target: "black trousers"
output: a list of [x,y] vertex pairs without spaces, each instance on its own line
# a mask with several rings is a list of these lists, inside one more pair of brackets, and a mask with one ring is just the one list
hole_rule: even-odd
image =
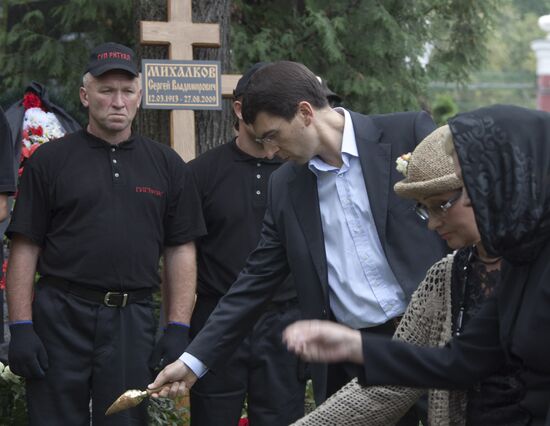
[[[195,383],[191,390],[191,426],[234,426],[238,424],[246,396],[248,417],[251,426],[281,426],[288,425],[304,415],[305,377],[303,373],[303,364],[293,355],[288,352],[282,343],[282,332],[287,325],[299,319],[300,315],[297,303],[288,303],[278,305],[274,304],[262,315],[251,332],[224,366],[215,372],[209,372]],[[217,299],[198,297],[191,323],[191,335],[195,336],[203,326],[217,303]]]
[[[335,393],[351,380],[357,376],[359,383],[364,383],[364,371],[362,366],[352,363],[344,363],[328,364],[327,379],[327,398]],[[418,426],[420,422],[427,425],[427,397],[424,396],[403,416],[397,424],[397,426]],[[395,321],[391,320],[386,323],[379,326],[363,329],[362,330],[372,334],[393,336],[397,325]]]
[[45,346],[48,355],[49,365],[45,378],[40,380],[27,380],[27,399],[30,424],[38,426],[90,426],[90,399],[92,424],[96,426],[147,425],[147,407],[144,402],[137,407],[107,417],[103,414],[113,401],[126,389],[142,389],[153,380],[147,363],[153,349],[155,328],[151,302],[147,300],[137,303],[130,304],[123,308],[112,308],[87,301],[58,289],[39,282],[35,288],[35,297],[33,303],[33,316],[34,328]]

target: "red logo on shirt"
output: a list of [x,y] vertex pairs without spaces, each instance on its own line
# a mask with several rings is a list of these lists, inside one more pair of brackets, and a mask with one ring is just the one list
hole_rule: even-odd
[[150,194],[155,196],[160,197],[165,193],[159,190],[144,186],[138,186],[135,188],[135,192],[140,193],[145,193]]

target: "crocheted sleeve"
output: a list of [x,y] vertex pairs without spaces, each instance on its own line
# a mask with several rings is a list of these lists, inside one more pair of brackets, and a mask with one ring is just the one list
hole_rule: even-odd
[[[358,383],[357,379],[353,379],[341,389],[308,415],[294,423],[293,426],[327,426],[331,425],[348,426],[386,426],[395,424],[410,408],[426,390],[394,386],[363,387]],[[446,320],[446,299],[448,295],[448,286],[445,281],[445,277],[450,277],[450,265],[453,257],[447,257],[432,266],[426,276],[413,295],[410,303],[393,337],[418,345],[427,346],[436,346],[443,335],[450,333],[450,322]]]

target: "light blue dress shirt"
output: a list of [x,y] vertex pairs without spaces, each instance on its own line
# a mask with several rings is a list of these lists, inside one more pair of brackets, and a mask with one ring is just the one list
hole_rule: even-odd
[[[379,325],[403,313],[407,305],[405,296],[385,257],[374,222],[359,158],[353,125],[349,112],[341,108],[336,108],[345,118],[342,146],[342,156],[343,164],[340,169],[326,163],[318,157],[314,157],[307,165],[317,178],[321,217],[327,260],[330,307],[337,321],[356,329]],[[200,360],[188,353],[184,353],[179,359],[187,365],[199,378],[207,372],[207,368]]]
[[326,163],[320,157],[315,157],[309,161],[308,167],[316,175],[328,271],[329,297],[330,307],[337,321],[356,329],[379,325],[403,313],[406,307],[406,298],[385,257],[372,214],[359,158],[353,125],[349,112],[341,108],[335,110],[344,115],[345,121],[341,151],[343,164],[339,169]]

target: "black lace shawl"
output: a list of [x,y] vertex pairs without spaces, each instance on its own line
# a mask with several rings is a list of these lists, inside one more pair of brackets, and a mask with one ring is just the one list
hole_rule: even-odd
[[461,167],[465,186],[469,194],[484,247],[491,256],[503,256],[507,261],[517,264],[533,261],[550,235],[550,113],[505,105],[495,105],[459,115],[448,121]]

